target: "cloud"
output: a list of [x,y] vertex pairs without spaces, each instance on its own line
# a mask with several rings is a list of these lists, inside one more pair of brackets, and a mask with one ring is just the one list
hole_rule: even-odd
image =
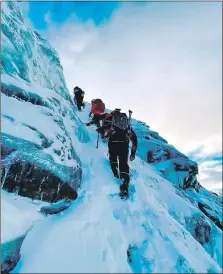
[[216,136],[212,136],[211,138],[207,139],[205,143],[202,144],[198,147],[188,153],[188,156],[195,161],[199,163],[199,172],[198,179],[200,183],[208,189],[213,190],[219,190],[219,188],[222,188],[222,143],[221,139]]
[[44,16],[44,21],[48,24],[50,24],[52,22],[51,17],[51,13],[48,11]]
[[196,144],[193,144],[194,147],[195,148],[187,152],[188,157],[192,158],[196,161],[202,162],[216,159],[218,160],[222,160],[222,141],[220,133],[219,135],[214,135],[203,139],[203,143],[202,143],[197,147],[196,148]]
[[202,153],[210,154],[208,150],[216,152],[221,145],[222,126],[221,122],[222,102],[222,16],[221,3],[188,2],[170,3],[148,3],[141,5],[130,3],[122,3],[109,20],[98,26],[91,20],[80,22],[74,13],[67,21],[60,25],[49,22],[47,33],[44,33],[59,53],[68,87],[71,92],[74,86],[78,85],[86,91],[86,100],[90,101],[92,98],[99,97],[103,98],[108,108],[120,107],[126,112],[130,107],[133,111],[133,116],[148,123],[152,129],[156,130],[172,144],[185,153],[201,145],[203,146]]

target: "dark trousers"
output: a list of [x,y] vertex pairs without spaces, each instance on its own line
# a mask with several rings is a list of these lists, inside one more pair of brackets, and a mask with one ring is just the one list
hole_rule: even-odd
[[109,150],[109,159],[111,167],[112,170],[115,177],[117,177],[119,176],[122,180],[123,178],[126,183],[129,183],[130,180],[129,175],[128,156],[129,152],[128,150],[129,144],[126,142],[113,142],[109,140],[108,146]]
[[82,105],[84,108],[83,98],[80,94],[76,93],[75,94],[76,103],[78,110],[81,110]]
[[77,100],[77,106],[78,110],[81,110],[82,105],[84,108],[83,99],[82,97],[81,99]]

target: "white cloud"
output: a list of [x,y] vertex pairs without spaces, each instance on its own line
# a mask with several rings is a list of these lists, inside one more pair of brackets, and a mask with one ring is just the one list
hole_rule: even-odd
[[[204,136],[198,144],[198,142],[186,144],[184,147],[184,151],[189,152],[198,158],[202,159],[203,158],[210,157],[214,155],[221,154],[222,152],[222,134],[220,131],[218,134],[214,134],[211,132]],[[193,150],[196,150],[199,145],[199,151],[193,153]]]
[[51,13],[48,11],[44,16],[44,21],[48,24],[50,24],[52,22],[51,17]]
[[222,145],[221,141],[222,129],[221,121],[222,103],[222,16],[221,3],[184,3],[147,3],[137,6],[130,3],[123,3],[121,7],[115,11],[111,19],[102,25],[97,26],[90,20],[84,23],[79,21],[74,14],[62,25],[50,24],[46,35],[59,53],[63,67],[68,86],[71,92],[74,86],[78,85],[86,90],[86,100],[90,100],[95,97],[103,98],[108,108],[120,107],[124,110],[133,109],[133,116],[148,123],[152,129],[156,130],[172,144],[182,151],[186,152],[202,144],[204,145],[203,153],[207,154],[211,151],[218,151]]

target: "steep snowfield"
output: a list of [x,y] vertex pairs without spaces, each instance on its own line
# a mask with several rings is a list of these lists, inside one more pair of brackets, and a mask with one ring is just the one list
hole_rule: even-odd
[[119,181],[113,177],[108,160],[107,145],[101,142],[96,150],[96,140],[97,136],[94,126],[86,129],[84,122],[88,121],[89,105],[82,112],[78,112],[66,87],[61,66],[56,52],[43,38],[30,27],[23,17],[16,3],[9,2],[2,4],[2,48],[1,67],[2,71],[1,96],[2,103],[1,124],[2,128],[1,145],[1,194],[2,268],[5,272],[20,273],[115,273],[221,273],[222,267],[222,196],[215,195],[202,187],[197,180],[197,164],[178,151],[157,133],[151,130],[145,123],[133,119],[132,123],[138,137],[139,145],[135,161],[130,163],[131,183],[130,187],[131,195],[129,201],[123,201],[116,195],[119,190]]
[[[27,232],[32,226],[32,222],[40,218],[38,214],[33,214],[31,200],[22,197],[29,197],[41,207],[47,203],[53,203],[62,201],[67,198],[73,199],[77,198],[77,190],[82,180],[82,172],[81,163],[75,149],[77,143],[85,143],[90,139],[82,123],[75,114],[72,99],[68,91],[64,80],[63,71],[56,52],[29,24],[23,17],[17,3],[10,1],[1,3],[1,188],[14,194],[10,195],[2,190],[2,208],[4,212],[1,216],[2,224],[2,235],[3,253],[2,261],[3,271],[12,269],[19,259],[18,251]],[[70,139],[72,135],[76,135],[75,142]]]
[[[131,173],[131,188],[132,194],[129,201],[123,201],[117,196],[110,195],[117,193],[119,189],[119,182],[113,178],[108,161],[106,144],[100,142],[98,150],[95,148],[96,142],[96,136],[95,127],[88,129],[91,139],[89,143],[79,146],[77,150],[83,165],[84,182],[79,192],[79,196],[69,209],[57,215],[49,216],[37,223],[24,240],[21,250],[21,258],[17,266],[11,273],[85,273],[89,272],[94,273],[168,273],[220,273],[222,264],[222,233],[213,223],[185,198],[177,194],[178,190],[169,182],[163,178],[150,166],[137,157],[134,162],[130,163]],[[193,236],[193,226],[201,222],[199,233],[204,242],[208,236],[211,243],[209,253]],[[88,109],[79,114],[83,120],[87,121]],[[205,229],[205,225],[210,226],[211,230],[210,236]],[[130,254],[131,263],[128,263],[128,254]]]

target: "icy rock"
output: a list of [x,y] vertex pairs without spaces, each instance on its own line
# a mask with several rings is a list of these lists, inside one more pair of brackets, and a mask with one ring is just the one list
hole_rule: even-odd
[[1,266],[1,273],[4,274],[8,273],[12,270],[14,269],[14,268],[17,264],[20,258],[20,249],[24,239],[25,239],[26,234],[25,234],[21,236],[8,242],[2,244]]
[[2,51],[1,69],[2,73],[1,94],[2,103],[1,120],[1,149],[2,153],[1,164],[1,177],[2,188],[10,192],[14,192],[19,195],[50,202],[55,202],[62,199],[75,199],[77,195],[77,188],[81,185],[82,175],[82,164],[74,148],[80,143],[85,143],[89,141],[89,136],[82,122],[76,115],[72,98],[66,86],[61,65],[57,53],[46,40],[41,37],[24,18],[17,4],[13,2],[4,2],[2,6],[1,20],[2,24],[2,41],[1,45]]

